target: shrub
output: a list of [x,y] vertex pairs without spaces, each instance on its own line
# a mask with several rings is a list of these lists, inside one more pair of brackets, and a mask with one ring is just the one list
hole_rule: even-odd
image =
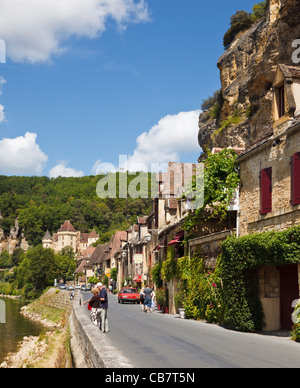
[[225,34],[223,40],[223,44],[226,50],[227,49],[228,49],[230,45],[234,40],[237,34],[242,31],[246,30],[251,26],[253,22],[251,18],[251,14],[245,11],[237,11],[232,17],[231,15],[230,22],[231,26]]

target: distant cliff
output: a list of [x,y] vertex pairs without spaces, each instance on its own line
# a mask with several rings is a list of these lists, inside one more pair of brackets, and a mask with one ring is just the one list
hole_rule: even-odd
[[269,9],[265,18],[260,19],[248,30],[238,34],[237,38],[233,41],[227,51],[219,58],[217,66],[220,70],[220,75],[222,90],[222,104],[221,113],[218,118],[212,117],[211,109],[200,114],[198,140],[200,147],[204,150],[216,147],[247,147],[265,132],[272,129],[272,93],[271,89],[278,63],[293,65],[292,56],[295,50],[292,46],[293,41],[300,38],[300,0],[270,0]]

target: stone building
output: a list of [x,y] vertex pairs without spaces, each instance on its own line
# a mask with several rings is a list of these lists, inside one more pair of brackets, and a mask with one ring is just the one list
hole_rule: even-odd
[[[271,230],[279,231],[300,224],[300,92],[300,67],[288,66],[280,64],[277,69],[272,88],[272,124],[266,127],[260,137],[239,156],[238,161],[240,169],[240,207],[239,228],[241,236],[248,234]],[[260,294],[265,316],[265,330],[289,329],[291,325],[292,301],[299,298],[300,283],[300,265],[287,265],[280,267],[265,267],[260,269]]]
[[94,230],[90,233],[84,233],[75,230],[75,229],[69,220],[67,220],[61,226],[59,230],[51,236],[50,232],[47,230],[43,239],[42,242],[44,248],[50,248],[57,252],[61,251],[65,247],[71,247],[76,254],[79,255],[86,249],[92,245],[100,237]]

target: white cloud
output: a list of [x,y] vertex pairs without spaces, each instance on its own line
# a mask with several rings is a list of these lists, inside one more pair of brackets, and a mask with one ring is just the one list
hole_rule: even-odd
[[17,137],[12,139],[8,138],[5,138],[0,141],[0,170],[3,174],[26,175],[37,175],[41,174],[48,160],[48,156],[42,151],[36,142],[37,134],[28,132],[23,136]]
[[59,164],[52,168],[49,172],[49,177],[52,178],[56,178],[60,176],[63,177],[83,177],[84,175],[83,171],[76,171],[76,170],[69,167],[67,167],[67,162],[60,162]]
[[0,104],[0,124],[6,120],[4,110],[4,106]]
[[7,54],[13,61],[43,62],[47,61],[54,55],[58,55],[64,52],[67,40],[71,37],[86,37],[92,39],[98,37],[105,31],[108,19],[114,20],[120,30],[124,30],[127,24],[144,22],[149,20],[149,12],[146,0],[41,0],[10,0],[0,2],[0,37],[6,42]]
[[175,115],[168,115],[163,118],[147,132],[142,133],[136,140],[137,145],[132,155],[128,156],[127,168],[129,171],[150,170],[152,163],[167,163],[170,161],[180,161],[180,155],[183,153],[190,153],[200,151],[197,138],[198,134],[198,122],[200,110],[181,112]]
[[[0,124],[5,121],[6,121],[5,113],[4,112],[4,106],[0,104]],[[2,95],[3,91],[3,86],[6,82],[6,81],[1,75],[0,77],[0,96]]]

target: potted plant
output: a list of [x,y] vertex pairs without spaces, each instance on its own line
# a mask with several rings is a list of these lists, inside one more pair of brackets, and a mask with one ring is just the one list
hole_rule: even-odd
[[156,290],[156,299],[157,305],[161,308],[163,312],[165,312],[167,304],[168,299],[167,296],[167,291],[166,287],[161,287]]
[[180,317],[181,318],[185,319],[186,318],[185,313],[184,305],[185,295],[183,291],[179,291],[175,293],[174,298],[175,306],[179,313]]

